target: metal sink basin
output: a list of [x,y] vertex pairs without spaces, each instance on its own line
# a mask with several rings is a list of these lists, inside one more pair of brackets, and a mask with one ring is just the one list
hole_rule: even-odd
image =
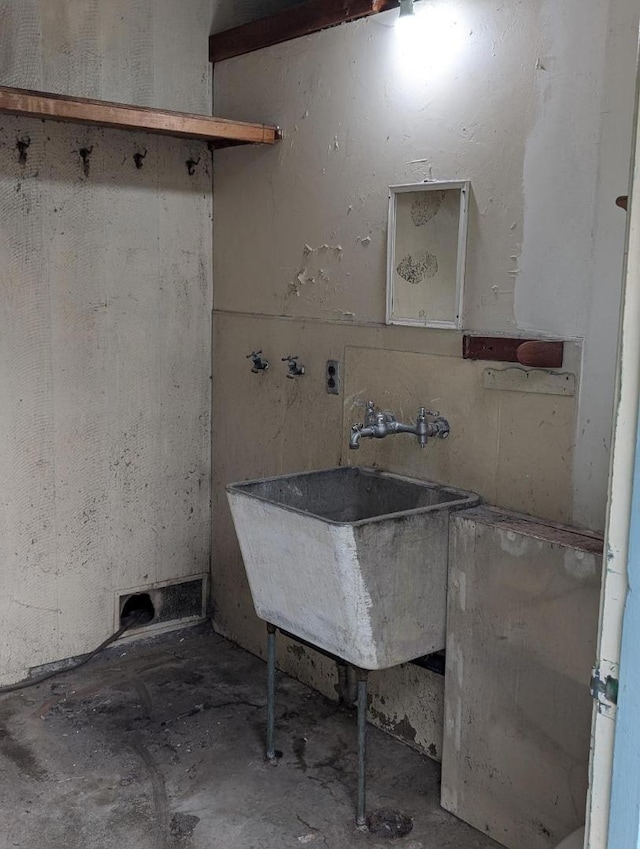
[[232,484],[226,489],[257,613],[259,617],[360,668],[370,670],[390,667],[444,648],[449,512],[477,505],[480,497],[460,490],[371,469],[352,467],[302,473]]

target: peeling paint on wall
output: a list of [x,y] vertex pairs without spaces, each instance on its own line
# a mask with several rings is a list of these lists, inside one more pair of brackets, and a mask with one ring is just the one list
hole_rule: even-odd
[[[327,289],[326,284],[331,283],[331,266],[336,262],[340,262],[343,255],[343,249],[341,245],[332,245],[325,243],[317,247],[305,244],[303,250],[302,267],[288,285],[287,294],[297,297],[304,293],[307,297],[317,297],[322,303],[327,298],[323,292]],[[312,287],[316,284],[322,284],[321,288],[314,292]]]
[[[215,190],[231,216],[219,216],[220,243],[215,261],[224,267],[226,250],[236,250],[232,220],[243,205],[241,195],[251,191],[252,206],[245,224],[258,235],[255,247],[272,277],[283,282],[252,294],[252,311],[324,319],[351,311],[363,322],[385,322],[386,224],[389,186],[431,180],[471,180],[464,325],[478,331],[511,333],[516,326],[569,338],[586,334],[584,375],[581,384],[574,505],[576,520],[594,527],[603,523],[608,465],[607,441],[610,432],[617,307],[624,232],[624,214],[612,204],[627,182],[638,22],[637,4],[574,0],[561,4],[547,1],[488,9],[470,2],[454,4],[468,34],[454,66],[420,82],[396,53],[393,29],[382,15],[322,33],[300,42],[217,65],[216,99],[221,112],[241,108],[244,115],[263,114],[269,104],[282,124],[297,127],[296,144],[262,156],[241,152],[241,173],[220,167]],[[345,249],[339,276],[327,263],[320,264],[334,288],[330,303],[314,269],[299,261],[299,244],[322,241],[332,230]],[[221,280],[216,299],[220,309],[244,311],[242,288]],[[239,273],[246,281],[251,275],[251,257],[244,257]],[[221,164],[238,154],[217,152]],[[238,194],[237,178],[248,188]]]

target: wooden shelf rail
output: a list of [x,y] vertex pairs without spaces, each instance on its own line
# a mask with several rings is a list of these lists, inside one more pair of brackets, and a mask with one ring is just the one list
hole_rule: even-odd
[[213,63],[317,32],[327,28],[393,9],[399,9],[399,0],[307,0],[307,2],[288,8],[274,14],[222,32],[211,35],[209,41],[209,59]]
[[0,86],[0,113],[31,116],[38,118],[138,131],[188,138],[212,142],[217,147],[242,144],[274,144],[280,137],[278,127],[256,123],[240,122],[202,115],[57,95],[49,93]]
[[287,41],[345,23],[400,7],[400,0],[307,0],[307,2],[257,20],[209,36],[209,62],[217,62]]

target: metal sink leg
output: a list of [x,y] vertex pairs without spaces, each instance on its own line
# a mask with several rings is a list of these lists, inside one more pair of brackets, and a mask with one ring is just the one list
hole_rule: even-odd
[[[366,747],[368,671],[360,668],[350,667],[354,671],[357,684],[357,748],[358,776],[356,818],[356,826],[363,831],[367,831],[366,806]],[[276,626],[267,622],[267,718],[266,741],[266,760],[274,765],[282,754],[275,749],[275,694],[276,672]],[[342,690],[346,692],[347,674],[347,667],[343,661],[333,655],[318,649],[322,653],[336,661],[339,667],[339,676],[342,683]],[[296,639],[306,645],[311,645],[284,631],[286,636]]]
[[366,830],[367,826],[366,819],[366,727],[368,671],[357,669],[357,689],[358,693],[357,704],[358,748],[358,784],[357,797],[356,826],[362,830]]
[[266,760],[272,763],[277,763],[277,757],[275,749],[275,691],[276,669],[276,627],[268,622],[267,627],[267,723]]

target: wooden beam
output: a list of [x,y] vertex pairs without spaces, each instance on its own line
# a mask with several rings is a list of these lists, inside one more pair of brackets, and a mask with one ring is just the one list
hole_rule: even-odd
[[209,57],[211,62],[216,62],[317,32],[326,28],[399,7],[399,0],[309,0],[307,2],[264,18],[209,36]]
[[463,335],[463,358],[468,359],[508,362],[516,362],[528,367],[549,368],[561,368],[563,363],[564,345],[563,341],[551,341],[536,339],[512,338],[497,336],[483,336]]
[[0,86],[0,112],[47,119],[154,133],[209,141],[215,144],[272,144],[280,137],[276,126],[233,121],[214,117],[72,97]]

